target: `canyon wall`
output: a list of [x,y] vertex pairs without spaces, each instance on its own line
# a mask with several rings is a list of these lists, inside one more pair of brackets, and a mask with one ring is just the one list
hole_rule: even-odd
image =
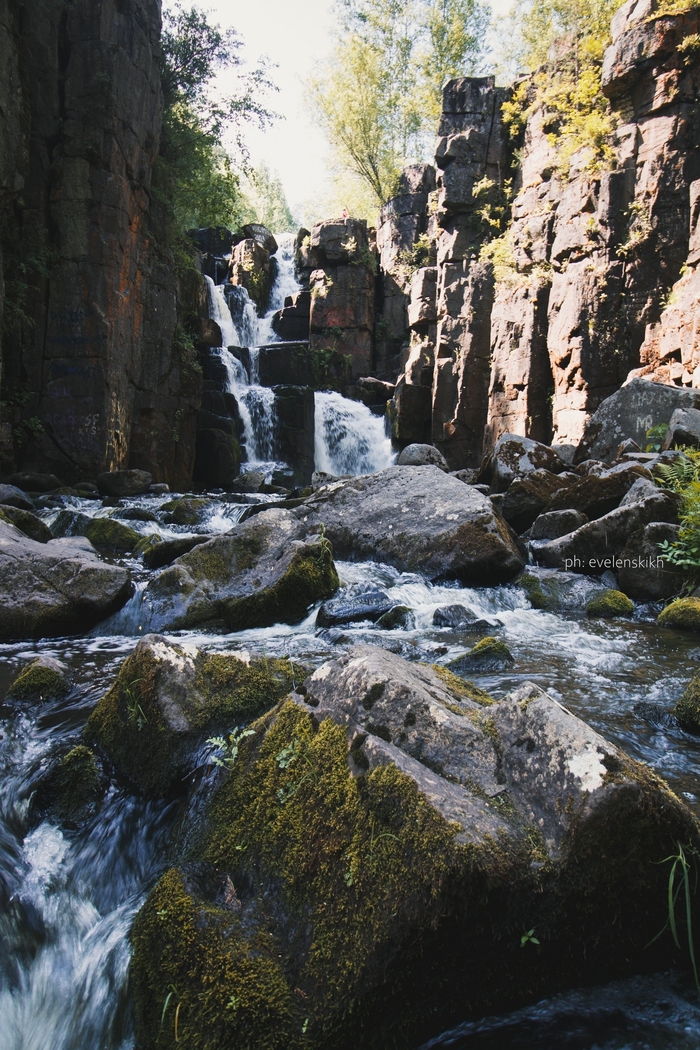
[[30,7],[15,0],[0,0],[0,110],[3,116],[0,170],[5,291],[2,375],[3,427],[1,434],[3,466],[54,471],[65,480],[94,477],[99,471],[131,466],[147,468],[159,480],[184,485],[191,476],[200,381],[190,344],[176,334],[180,303],[172,256],[167,248],[151,198],[152,171],[158,150],[162,108],[159,62],[160,0],[76,0],[69,4],[37,0]]

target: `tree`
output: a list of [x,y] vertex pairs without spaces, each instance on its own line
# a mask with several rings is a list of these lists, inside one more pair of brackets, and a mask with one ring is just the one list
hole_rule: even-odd
[[446,77],[473,74],[479,61],[489,17],[488,7],[479,0],[339,0],[337,7],[339,22],[339,41],[332,56],[309,85],[309,99],[336,153],[339,165],[369,187],[377,203],[383,203],[393,193],[398,173],[406,163],[426,158],[440,110],[442,83]]
[[246,186],[246,194],[254,220],[263,224],[275,233],[296,232],[297,226],[289,207],[281,180],[271,172],[267,165],[263,163],[250,173]]
[[[194,6],[186,10],[177,2],[163,17],[161,78],[164,96],[164,111],[159,160],[155,181],[155,192],[166,205],[176,229],[181,232],[196,226],[239,225],[247,205],[241,189],[240,173],[249,170],[249,157],[243,134],[245,124],[253,121],[264,127],[273,117],[260,100],[272,86],[264,64],[252,70],[241,70],[237,77],[237,91],[227,97],[216,97],[212,91],[212,81],[221,68],[242,66],[242,42],[234,30],[223,31],[220,26],[209,23],[206,13]],[[236,164],[223,148],[222,135],[227,127],[235,127],[238,155]]]

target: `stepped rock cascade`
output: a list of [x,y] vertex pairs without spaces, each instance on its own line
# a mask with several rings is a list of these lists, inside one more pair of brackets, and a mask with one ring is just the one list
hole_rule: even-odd
[[336,475],[354,475],[375,473],[392,465],[395,459],[390,440],[386,433],[384,419],[373,415],[365,405],[342,397],[339,393],[317,392],[315,396],[315,462],[317,470]]

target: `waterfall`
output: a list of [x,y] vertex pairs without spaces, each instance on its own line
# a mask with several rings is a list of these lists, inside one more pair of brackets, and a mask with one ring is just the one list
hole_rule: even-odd
[[259,346],[281,341],[272,328],[272,320],[275,313],[283,308],[286,297],[293,295],[300,291],[300,287],[296,279],[294,268],[294,249],[295,239],[293,234],[287,233],[276,237],[278,244],[278,250],[275,256],[277,263],[277,272],[271,291],[268,309],[264,317],[258,321],[254,345]]
[[369,408],[360,402],[349,400],[334,392],[316,392],[315,397],[315,465],[317,470],[337,475],[373,473],[391,466],[395,459],[390,440],[386,433],[384,418],[373,415]]

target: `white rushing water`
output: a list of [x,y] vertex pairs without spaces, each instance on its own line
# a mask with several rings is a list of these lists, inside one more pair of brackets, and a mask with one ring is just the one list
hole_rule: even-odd
[[317,470],[337,475],[374,473],[393,465],[395,458],[390,439],[386,433],[384,418],[376,416],[362,403],[345,398],[334,392],[317,392],[315,396],[315,465]]

